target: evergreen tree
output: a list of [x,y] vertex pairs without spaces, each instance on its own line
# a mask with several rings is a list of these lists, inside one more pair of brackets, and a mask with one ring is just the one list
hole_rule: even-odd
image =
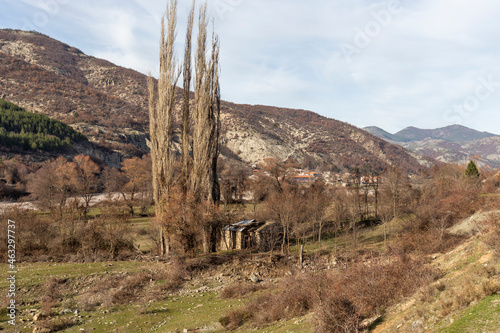
[[480,174],[475,163],[471,160],[470,160],[465,171],[465,176],[472,178],[479,178]]

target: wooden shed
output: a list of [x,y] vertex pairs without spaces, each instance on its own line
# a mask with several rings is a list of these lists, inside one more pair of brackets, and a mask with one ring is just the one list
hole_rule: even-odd
[[221,250],[242,249],[257,249],[261,251],[268,251],[274,248],[278,244],[281,237],[280,229],[276,222],[271,221],[265,222],[252,219],[250,220],[244,220],[227,226],[223,228],[220,247]]

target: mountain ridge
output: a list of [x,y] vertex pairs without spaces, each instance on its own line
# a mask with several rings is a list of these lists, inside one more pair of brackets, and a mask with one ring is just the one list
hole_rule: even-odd
[[393,134],[384,130],[380,127],[372,126],[364,127],[363,129],[379,137],[399,142],[404,142],[419,141],[430,138],[431,139],[439,139],[454,142],[462,142],[473,141],[490,137],[496,136],[498,135],[484,131],[480,131],[457,124],[453,124],[448,126],[434,129],[423,129],[412,126],[409,126]]
[[500,167],[500,136],[489,132],[482,132],[460,125],[455,124],[441,128],[433,129],[421,129],[410,126],[394,134],[387,132],[380,128],[373,126],[363,128],[369,132],[387,141],[401,146],[418,154],[427,156],[441,162],[463,164],[467,163],[470,159],[474,159],[482,166],[488,166],[494,168]]
[[[148,152],[145,143],[148,128],[147,93],[147,77],[136,71],[114,65],[108,61],[83,54],[80,50],[39,33],[4,29],[0,33],[0,97],[30,110],[45,114],[79,129],[91,141],[126,156]],[[223,156],[251,164],[261,161],[267,157],[275,157],[281,160],[292,158],[301,162],[308,161],[311,167],[323,167],[333,170],[346,170],[354,168],[367,171],[380,171],[391,165],[398,165],[414,173],[423,168],[420,162],[426,164],[428,160],[419,161],[402,149],[347,123],[321,116],[311,111],[290,109],[260,105],[248,105],[221,101],[221,151]]]

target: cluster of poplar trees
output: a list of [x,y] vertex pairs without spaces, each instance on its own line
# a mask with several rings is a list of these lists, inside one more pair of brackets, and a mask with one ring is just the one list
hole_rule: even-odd
[[[160,48],[160,68],[157,85],[150,76],[148,81],[149,95],[150,141],[153,181],[153,193],[156,206],[156,215],[161,227],[160,245],[162,254],[167,254],[170,247],[170,238],[176,231],[171,228],[171,221],[167,218],[174,196],[182,196],[200,205],[210,204],[216,206],[220,198],[219,186],[216,171],[219,152],[218,142],[219,138],[220,97],[219,78],[219,41],[215,34],[208,40],[208,21],[206,4],[199,7],[197,40],[194,55],[194,71],[192,67],[192,39],[195,16],[195,3],[194,0],[188,18],[183,64],[180,66],[175,56],[174,44],[176,36],[177,10],[177,0],[170,0],[162,21]],[[200,230],[204,251],[207,252],[214,248],[213,225],[204,222]],[[181,135],[180,154],[174,146],[174,131],[180,131]],[[178,96],[176,87],[182,73],[183,93]],[[191,81],[193,81],[194,101],[190,97]],[[180,105],[180,115],[176,121],[176,107]],[[193,219],[186,219],[184,223],[194,223]]]

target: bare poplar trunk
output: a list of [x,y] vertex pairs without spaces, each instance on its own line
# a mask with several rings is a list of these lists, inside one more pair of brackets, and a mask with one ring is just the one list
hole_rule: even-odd
[[218,145],[219,133],[220,103],[220,96],[218,70],[219,46],[217,37],[213,35],[212,44],[212,55],[209,61],[205,60],[206,49],[207,29],[206,4],[200,8],[198,40],[195,65],[196,78],[195,83],[195,109],[193,143],[193,175],[191,185],[191,189],[198,197],[199,201],[207,201],[217,204],[220,199],[219,185],[216,172],[219,149]]
[[182,116],[182,126],[181,130],[182,134],[181,140],[182,150],[182,164],[181,179],[183,192],[186,193],[189,186],[190,164],[189,166],[190,154],[189,152],[190,148],[190,94],[191,70],[191,41],[194,17],[195,1],[193,0],[192,8],[188,17],[188,24],[186,36],[186,42],[184,58],[183,75],[183,93]]
[[322,231],[323,225],[323,221],[320,221],[319,223],[318,240],[318,244],[319,244],[318,246],[321,251],[321,241]]
[[165,244],[164,239],[163,228],[160,228],[159,234],[160,244],[160,254],[163,255],[164,255],[166,251],[165,250]]
[[387,250],[387,230],[386,223],[384,223],[384,248],[386,252]]
[[[176,67],[176,62],[174,58],[174,47],[176,24],[176,12],[177,0],[171,0],[167,7],[165,14],[167,21],[167,34],[165,34],[165,19],[162,18],[161,28],[160,51],[160,68],[157,91],[155,89],[151,75],[148,80],[149,98],[150,134],[150,145],[152,162],[153,184],[156,218],[160,218],[165,207],[168,201],[169,191],[173,181],[174,165],[172,141],[173,133],[173,112],[175,100],[175,89],[180,73]],[[162,230],[162,236],[165,232],[165,228],[164,221],[158,221]],[[162,256],[169,250],[164,245],[161,249]],[[160,244],[164,244],[164,235],[160,240]]]
[[302,268],[303,266],[303,253],[304,245],[302,244],[300,245],[299,256],[299,267]]

